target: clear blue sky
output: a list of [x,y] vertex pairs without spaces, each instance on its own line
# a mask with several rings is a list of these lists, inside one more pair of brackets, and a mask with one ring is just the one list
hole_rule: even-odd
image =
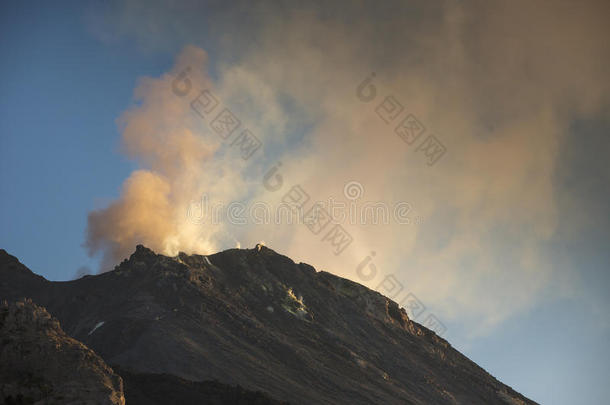
[[[83,265],[95,271],[99,265],[99,257],[90,258],[83,246],[89,211],[106,206],[119,195],[121,184],[137,166],[121,153],[117,119],[132,102],[134,88],[142,76],[157,77],[170,69],[176,55],[184,45],[194,42],[207,50],[212,60],[223,35],[206,32],[204,39],[188,38],[189,32],[178,27],[173,34],[161,35],[167,27],[163,25],[133,35],[120,24],[105,26],[107,18],[96,18],[101,12],[108,12],[104,2],[84,2],[62,3],[8,1],[0,5],[0,132],[0,245],[37,273],[51,280],[71,280]],[[604,114],[573,121],[561,149],[554,179],[557,189],[570,190],[570,196],[558,195],[559,218],[586,217],[589,221],[575,228],[572,221],[561,221],[546,250],[554,265],[574,268],[587,300],[580,295],[559,299],[541,297],[533,309],[509,318],[484,337],[469,338],[458,321],[449,323],[451,343],[496,377],[532,399],[545,404],[608,404],[610,396],[610,319],[608,315],[610,278],[610,173],[608,159],[610,151],[610,118]],[[159,47],[149,45],[142,38],[152,32],[159,35]],[[232,55],[221,55],[230,63]],[[115,29],[116,35],[104,36]],[[179,15],[180,8],[171,10]]]

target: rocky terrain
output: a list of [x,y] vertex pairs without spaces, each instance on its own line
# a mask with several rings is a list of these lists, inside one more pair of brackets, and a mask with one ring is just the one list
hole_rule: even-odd
[[[68,282],[51,282],[33,273],[12,256],[0,250],[0,298],[12,301],[26,296],[47,308],[61,323],[68,334],[89,346],[113,367],[126,371],[126,396],[129,404],[130,380],[134,393],[151,390],[150,380],[165,375],[171,390],[187,387],[190,394],[205,387],[190,382],[211,380],[268,395],[276,400],[301,404],[535,404],[495,379],[431,331],[411,320],[395,302],[361,285],[292,260],[258,244],[254,249],[233,249],[207,256],[180,254],[176,257],[163,256],[141,246],[126,260],[109,272]],[[138,383],[138,375],[149,380]]]
[[223,405],[288,405],[288,402],[278,401],[270,398],[266,393],[249,391],[239,386],[230,386],[213,380],[200,382],[191,381],[167,374],[159,374],[137,373],[121,368],[115,367],[116,371],[122,376],[125,382],[125,397],[129,405],[156,405],[179,404],[186,405],[190,404]]
[[65,334],[57,321],[43,308],[27,300],[10,304],[3,302],[0,307],[0,402],[11,404],[57,403],[66,404],[114,405],[124,405],[123,381],[102,359],[86,346]]

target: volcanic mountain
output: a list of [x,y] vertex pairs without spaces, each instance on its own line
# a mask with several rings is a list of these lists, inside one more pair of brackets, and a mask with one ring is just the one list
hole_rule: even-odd
[[[130,257],[108,272],[67,282],[51,282],[33,273],[12,256],[0,249],[0,299],[13,301],[26,297],[45,308],[58,319],[66,333],[91,348],[125,380],[126,401],[130,404],[130,388],[145,396],[145,391],[157,387],[169,398],[163,403],[174,403],[171,397],[172,389],[193,390],[194,382],[214,380],[219,384],[267,393],[273,400],[295,404],[536,404],[494,378],[433,332],[408,318],[406,312],[390,299],[357,283],[291,260],[261,245],[251,249],[233,249],[207,256],[180,254],[174,258],[160,255],[140,245]],[[175,388],[161,390],[162,385]]]
[[0,304],[0,403],[15,404],[59,404],[66,403],[94,405],[125,405],[122,379],[90,349],[64,333],[59,324],[46,310],[28,300],[9,304],[5,302]]

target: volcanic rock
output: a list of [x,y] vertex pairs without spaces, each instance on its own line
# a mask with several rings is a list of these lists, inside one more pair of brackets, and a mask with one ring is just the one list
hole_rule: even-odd
[[161,255],[141,246],[128,258],[109,272],[68,282],[50,282],[34,274],[5,252],[0,250],[0,298],[12,300],[25,296],[44,306],[61,321],[67,333],[91,347],[108,363],[137,373],[164,374],[191,381],[216,380],[223,384],[238,385],[248,390],[264,392],[277,400],[298,404],[535,404],[500,382],[452,347],[448,342],[414,321],[394,301],[357,283],[292,260],[258,244],[254,249],[233,249],[207,256],[180,254],[175,257]]
[[122,379],[98,356],[89,348],[64,333],[59,324],[45,309],[28,300],[10,304],[3,302],[0,307],[0,402],[8,404],[55,404],[118,405],[125,405]]

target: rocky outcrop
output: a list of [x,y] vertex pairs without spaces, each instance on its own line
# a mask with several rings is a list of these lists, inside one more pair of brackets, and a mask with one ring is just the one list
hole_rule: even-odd
[[179,254],[176,258],[160,255],[142,246],[112,271],[67,282],[49,282],[23,269],[10,258],[0,256],[0,298],[13,299],[26,296],[43,305],[60,320],[67,333],[94,349],[107,363],[126,368],[136,373],[165,374],[192,381],[216,380],[221,383],[267,393],[270,397],[295,404],[489,404],[534,403],[500,382],[456,350],[444,339],[412,320],[394,301],[357,283],[291,260],[261,245],[251,249],[233,249],[207,256]]
[[64,333],[59,324],[45,309],[27,300],[10,304],[3,302],[0,306],[0,403],[13,404],[79,404],[102,405],[125,405],[122,379],[98,356],[89,348]]

